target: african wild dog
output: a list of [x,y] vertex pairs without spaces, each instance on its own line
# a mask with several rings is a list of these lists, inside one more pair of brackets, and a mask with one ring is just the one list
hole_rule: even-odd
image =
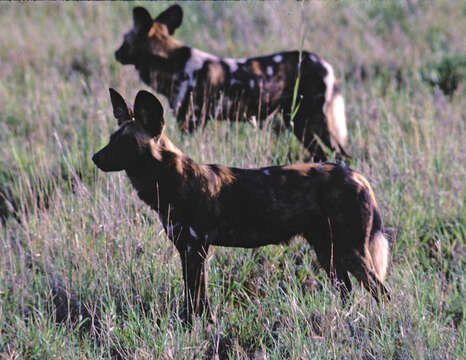
[[380,294],[388,294],[383,284],[389,259],[389,248],[382,229],[382,222],[371,187],[362,175],[342,165],[330,163],[313,163],[252,169],[233,168],[217,165],[198,164],[181,152],[163,133],[163,109],[159,101],[150,92],[140,91],[135,98],[134,109],[115,90],[110,89],[113,111],[120,127],[111,136],[109,144],[93,156],[93,162],[105,172],[125,170],[140,198],[157,211],[166,233],[178,250],[181,258],[185,287],[186,320],[190,323],[192,312],[199,313],[207,306],[204,261],[210,245],[251,248],[272,244],[288,243],[294,235],[302,235],[314,248],[320,263],[344,295],[351,290],[350,271],[378,300]]
[[246,121],[254,118],[260,121],[277,112],[281,112],[286,126],[290,127],[294,89],[299,76],[297,95],[295,99],[296,113],[293,120],[293,131],[297,137],[309,151],[316,161],[327,159],[327,155],[315,137],[316,134],[326,147],[340,155],[345,155],[347,135],[344,101],[336,84],[333,69],[328,63],[315,54],[304,51],[290,51],[257,57],[241,59],[223,58],[186,46],[171,36],[181,24],[183,15],[180,5],[173,5],[163,12],[154,20],[146,9],[139,7],[133,9],[134,28],[124,35],[124,42],[115,53],[116,59],[123,64],[134,64],[144,82],[168,98],[171,107],[174,111],[181,128],[190,131],[207,121],[210,117],[240,121]]

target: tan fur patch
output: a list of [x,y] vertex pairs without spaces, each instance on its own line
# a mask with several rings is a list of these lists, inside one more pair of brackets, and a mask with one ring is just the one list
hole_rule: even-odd
[[160,56],[167,57],[170,52],[182,46],[182,43],[174,38],[169,34],[168,29],[166,25],[161,23],[155,22],[149,31],[148,35],[149,43],[151,48],[154,53]]
[[334,169],[334,165],[328,164],[310,163],[308,164],[297,164],[293,165],[283,166],[283,170],[289,170],[298,172],[300,175],[307,176],[309,172],[310,169],[315,168],[319,168],[329,175],[332,169],[333,170]]
[[261,76],[265,75],[263,73],[259,62],[254,60],[255,61],[251,61],[250,66],[252,73],[256,76]]
[[361,190],[366,189],[369,193],[370,196],[373,204],[373,206],[377,207],[377,204],[374,192],[373,192],[372,188],[366,178],[360,174],[359,173],[353,172],[353,180],[360,186]]
[[229,184],[233,182],[235,178],[235,177],[230,168],[223,166],[219,166],[219,170],[220,170],[219,174],[218,174],[223,184]]
[[231,170],[227,167],[218,165],[218,172],[214,178],[208,176],[212,171],[209,165],[199,165],[199,170],[202,175],[206,178],[212,179],[206,184],[208,189],[206,189],[211,196],[216,196],[221,190],[223,186],[232,183],[235,179],[235,177]]
[[213,62],[215,63],[210,63],[208,67],[208,77],[209,81],[212,86],[220,86],[224,84],[225,80],[225,73],[223,67],[218,63]]
[[158,144],[163,151],[169,152],[176,155],[175,159],[174,159],[176,171],[180,174],[184,175],[184,165],[183,158],[185,158],[185,156],[180,149],[179,149],[169,140],[170,139],[163,134],[162,134],[158,142]]
[[[146,138],[141,138],[141,140],[146,140],[146,144],[150,146],[151,153],[157,160],[162,161],[162,153],[165,151],[176,154],[180,158],[185,155],[163,134],[158,138],[149,137],[146,133]],[[183,171],[182,164],[177,164],[177,171],[181,172]],[[147,136],[149,139],[147,142]]]
[[159,144],[164,150],[169,151],[178,155],[179,156],[184,156],[184,155],[181,150],[174,145],[169,139],[166,135],[162,134],[158,142],[159,142]]
[[280,79],[280,78],[283,79],[286,77],[286,73],[292,69],[287,69],[286,65],[285,63],[281,63],[278,65],[278,69],[275,74],[274,77]]

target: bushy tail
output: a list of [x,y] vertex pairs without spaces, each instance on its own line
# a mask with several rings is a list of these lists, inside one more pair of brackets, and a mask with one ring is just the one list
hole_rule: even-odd
[[333,84],[331,96],[326,102],[326,111],[327,123],[331,138],[332,145],[335,149],[339,149],[339,152],[348,158],[351,158],[346,149],[348,134],[347,126],[346,122],[345,105],[344,99],[337,84]]
[[379,281],[383,283],[386,275],[388,266],[390,249],[389,248],[389,244],[383,233],[383,228],[380,215],[376,207],[373,210],[373,221],[371,235],[368,246],[374,269]]
[[339,87],[335,84],[333,90],[329,108],[328,109],[329,126],[331,130],[332,135],[336,138],[338,142],[341,147],[345,147],[347,144],[348,130],[347,132],[346,116],[344,99],[340,91]]

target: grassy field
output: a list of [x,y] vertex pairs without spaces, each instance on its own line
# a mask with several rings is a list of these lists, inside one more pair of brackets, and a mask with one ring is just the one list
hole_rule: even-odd
[[[175,36],[189,45],[224,56],[243,57],[296,48],[304,41],[304,48],[319,54],[334,66],[346,100],[352,167],[362,172],[372,183],[393,248],[387,283],[392,292],[392,302],[378,306],[364,290],[356,286],[349,304],[345,306],[316,264],[315,254],[302,239],[295,239],[289,247],[271,246],[257,250],[218,248],[211,250],[209,265],[209,297],[215,320],[197,319],[191,332],[184,328],[177,314],[182,302],[182,278],[178,255],[155,216],[137,197],[124,173],[106,174],[97,171],[91,161],[92,154],[105,144],[115,125],[107,88],[112,86],[131,99],[144,87],[133,67],[119,65],[112,56],[132,22],[130,3],[0,4],[0,180],[0,359],[69,359],[73,358],[174,359],[465,359],[465,288],[466,70],[466,4],[461,0],[417,1],[312,1],[298,2],[238,3],[185,3],[185,21]],[[204,131],[188,136],[180,133],[171,114],[167,110],[167,134],[176,144],[196,161],[248,167],[297,162],[306,157],[301,146],[287,130],[277,137],[268,122],[262,129],[245,124],[211,122]],[[154,16],[168,5],[144,4]]]

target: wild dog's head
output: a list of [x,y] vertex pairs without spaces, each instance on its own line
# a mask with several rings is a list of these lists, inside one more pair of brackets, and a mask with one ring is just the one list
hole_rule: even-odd
[[149,157],[158,157],[158,143],[162,134],[164,124],[163,113],[163,107],[157,98],[149,92],[143,90],[139,91],[135,99],[134,106],[134,111],[131,107],[118,92],[110,88],[110,94],[114,115],[118,122],[119,128],[111,135],[109,144],[95,154],[92,159],[98,168],[106,172],[137,169]]
[[134,24],[132,29],[124,35],[124,40],[122,45],[115,53],[116,60],[125,65],[130,64],[137,65],[147,54],[166,59],[170,53],[181,46],[181,43],[176,40],[171,36],[181,24],[183,16],[182,8],[178,5],[173,5],[164,11],[154,20],[146,9],[142,7],[135,7],[133,10],[133,18]]

